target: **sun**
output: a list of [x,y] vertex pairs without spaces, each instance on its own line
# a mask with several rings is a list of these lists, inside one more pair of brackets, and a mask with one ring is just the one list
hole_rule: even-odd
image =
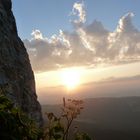
[[61,71],[61,75],[62,85],[66,86],[68,90],[69,89],[73,89],[77,87],[80,83],[80,71],[78,69],[74,68],[68,68],[70,69],[65,69]]

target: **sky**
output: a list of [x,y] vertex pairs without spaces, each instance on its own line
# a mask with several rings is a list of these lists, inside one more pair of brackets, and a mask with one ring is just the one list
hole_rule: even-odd
[[[48,103],[55,102],[54,95],[61,97],[65,93],[80,92],[83,97],[95,97],[94,91],[101,95],[104,90],[97,90],[103,87],[101,86],[96,86],[96,90],[93,88],[98,82],[105,86],[108,91],[113,91],[109,85],[111,79],[115,84],[117,80],[116,88],[113,86],[114,89],[119,88],[119,92],[125,91],[122,96],[127,95],[128,90],[126,90],[128,85],[132,85],[134,87],[132,91],[133,92],[132,96],[138,95],[136,91],[138,90],[138,84],[140,84],[140,31],[140,15],[139,11],[140,7],[140,0],[78,0],[80,1],[74,0],[28,0],[21,1],[17,0],[13,0],[13,10],[16,20],[19,35],[23,41],[28,52],[35,75],[36,81],[37,93],[41,102],[45,102],[43,97],[49,98]],[[83,95],[84,91],[91,93],[86,96]],[[122,81],[125,87],[119,86]],[[86,89],[81,90],[86,83]],[[49,102],[50,98],[53,101]],[[62,94],[60,95],[60,90]],[[67,91],[71,88],[71,90]]]
[[[82,2],[79,0],[80,1],[74,0],[22,0],[24,1],[18,0],[13,0],[13,11],[16,18],[19,34],[22,39],[30,38],[31,36],[30,35],[33,29],[39,29],[45,36],[49,37],[53,35],[54,34],[58,34],[59,30],[59,29],[66,30],[70,30],[71,32],[72,28],[71,23],[68,21],[71,19],[70,14],[74,3],[77,2]],[[112,31],[116,28],[119,18],[128,12],[133,12],[135,15],[133,21],[136,27],[140,28],[140,15],[139,11],[140,7],[140,1],[138,0],[84,0],[87,17],[87,23],[91,23],[92,22],[96,19],[102,22],[104,26],[108,29]]]

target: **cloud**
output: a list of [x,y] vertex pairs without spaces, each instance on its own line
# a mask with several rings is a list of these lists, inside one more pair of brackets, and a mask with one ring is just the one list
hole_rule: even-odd
[[43,36],[41,32],[39,31],[41,30],[34,30],[31,34],[33,37],[33,39],[43,39]]
[[75,24],[85,23],[86,21],[86,13],[85,9],[84,2],[80,3],[74,3],[72,13],[72,15],[75,15],[79,17],[79,18],[73,21]]
[[119,61],[124,60],[135,61],[140,59],[140,50],[139,46],[140,40],[140,31],[134,27],[134,25],[132,23],[132,17],[135,15],[132,13],[128,13],[122,17],[119,21],[118,25],[116,29],[117,30],[112,33],[110,33],[109,40],[110,45],[109,48],[111,49],[109,49],[112,54],[112,57],[116,57]]
[[96,82],[94,83],[98,84],[109,83],[116,83],[127,82],[136,81],[137,83],[137,85],[140,81],[140,75],[133,75],[135,76],[121,77],[117,78],[119,77],[111,77],[104,79],[100,80],[102,81]]
[[[70,91],[74,94],[70,94],[68,95],[73,97],[72,98],[88,98],[107,97],[121,97],[136,96],[140,96],[140,85],[139,87],[140,79],[140,75],[135,75],[135,76],[116,78],[118,77],[111,77],[98,82],[92,82],[84,84],[81,85],[80,88],[76,89],[74,91]],[[41,103],[52,103],[60,102],[61,100],[65,95],[66,94],[65,87],[61,86],[56,86],[58,87],[51,87],[43,88],[38,90],[39,99]],[[46,91],[48,91],[47,95],[46,92]],[[76,94],[77,93],[79,94]]]
[[86,14],[84,6],[84,3],[74,3],[72,11],[73,15],[77,15],[79,19],[74,19],[72,24],[75,24],[73,32],[63,31],[61,29],[58,35],[54,35],[50,38],[44,37],[40,30],[35,30],[31,33],[32,37],[33,38],[24,40],[24,43],[28,51],[33,68],[36,71],[44,71],[56,69],[64,67],[76,66],[80,66],[95,67],[98,65],[112,65],[130,63],[140,61],[140,32],[133,24],[132,19],[134,14],[130,12],[125,15],[121,17],[116,28],[113,32],[106,29],[102,23],[102,22],[96,20],[89,24],[86,23]]

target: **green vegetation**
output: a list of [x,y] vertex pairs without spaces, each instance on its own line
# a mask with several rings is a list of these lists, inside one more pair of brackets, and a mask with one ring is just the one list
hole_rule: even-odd
[[38,140],[40,136],[40,131],[34,121],[31,119],[18,108],[16,107],[14,107],[14,105],[8,98],[3,95],[0,95],[0,139],[3,140]]
[[[44,128],[44,132],[39,129],[34,121],[31,119],[24,113],[18,108],[14,106],[14,104],[5,96],[1,94],[0,95],[0,139],[5,140],[68,140],[70,135],[70,128],[73,121],[80,113],[83,108],[82,103],[83,105],[83,101],[79,100],[74,100],[68,99],[70,100],[65,101],[65,98],[63,98],[63,102],[62,113],[60,117],[55,116],[53,113],[46,113],[46,114],[48,118],[48,125]],[[85,133],[79,133],[77,127],[76,127],[74,131],[74,140],[91,140],[89,136]]]

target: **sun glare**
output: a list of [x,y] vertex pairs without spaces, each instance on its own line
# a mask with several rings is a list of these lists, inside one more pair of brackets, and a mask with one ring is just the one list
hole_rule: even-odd
[[80,83],[80,71],[78,69],[74,68],[68,68],[70,69],[66,69],[62,70],[61,75],[62,85],[66,86],[68,90],[69,89],[73,89],[77,87]]

